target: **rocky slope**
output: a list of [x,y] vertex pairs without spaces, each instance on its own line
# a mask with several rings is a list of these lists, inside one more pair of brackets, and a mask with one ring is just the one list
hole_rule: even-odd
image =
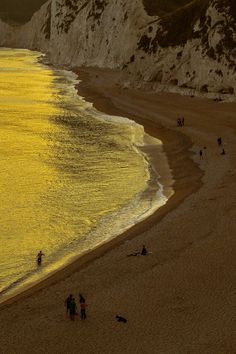
[[[12,28],[0,22],[0,45],[31,48],[47,52],[51,61],[55,64],[64,64],[72,66],[93,66],[117,69],[124,73],[125,81],[121,80],[120,84],[127,87],[139,87],[156,90],[167,90],[175,92],[197,93],[217,96],[222,95],[234,98],[236,90],[236,6],[233,0],[196,0],[192,2],[185,0],[159,2],[157,6],[153,6],[154,1],[144,0],[52,0],[44,4],[28,23],[20,27]],[[180,4],[177,8],[174,3]]]
[[48,0],[1,0],[0,3],[0,18],[4,21],[11,24],[21,23],[25,23],[30,20],[34,12],[35,12],[39,9],[41,5],[47,1]]

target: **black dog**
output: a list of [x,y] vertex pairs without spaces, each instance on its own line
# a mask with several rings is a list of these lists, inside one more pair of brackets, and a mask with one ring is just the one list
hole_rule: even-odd
[[116,318],[118,322],[120,322],[127,323],[127,319],[124,318],[124,317],[117,315],[116,314]]

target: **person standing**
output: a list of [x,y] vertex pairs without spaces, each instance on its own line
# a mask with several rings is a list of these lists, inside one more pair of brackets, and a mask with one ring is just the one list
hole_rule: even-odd
[[80,304],[85,302],[85,299],[81,293],[79,293],[79,300]]
[[145,256],[146,254],[147,256],[147,250],[145,246],[146,245],[143,245],[141,253],[141,255]]
[[74,321],[76,313],[77,307],[75,300],[75,298],[72,298],[70,304],[70,318],[73,322]]
[[87,305],[86,302],[82,302],[81,304],[80,302],[80,314],[81,320],[85,320],[86,318],[86,309]]
[[223,147],[221,154],[221,155],[225,155],[226,153]]
[[65,301],[66,311],[67,316],[70,311],[70,308],[71,302],[73,298],[73,296],[74,295],[70,294]]

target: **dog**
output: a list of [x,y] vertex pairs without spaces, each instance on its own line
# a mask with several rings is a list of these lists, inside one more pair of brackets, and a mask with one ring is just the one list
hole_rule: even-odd
[[127,323],[127,319],[121,316],[117,315],[116,314],[116,318],[118,322],[120,322]]

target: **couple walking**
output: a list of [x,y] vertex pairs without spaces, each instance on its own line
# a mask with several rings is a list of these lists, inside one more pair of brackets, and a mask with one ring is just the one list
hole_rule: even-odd
[[[77,305],[75,301],[75,299],[71,293],[65,301],[67,315],[69,312],[70,318],[73,321],[78,314],[77,311]],[[80,294],[79,294],[80,312],[80,316],[81,320],[85,320],[86,318],[86,309],[87,305],[84,297]]]

